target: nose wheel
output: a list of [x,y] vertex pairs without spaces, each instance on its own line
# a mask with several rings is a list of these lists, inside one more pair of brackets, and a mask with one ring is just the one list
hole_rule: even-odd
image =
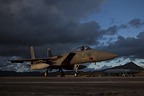
[[74,77],[77,77],[78,75],[78,73],[76,73],[75,72]]
[[44,72],[44,76],[47,77],[48,76],[48,72]]
[[74,66],[74,70],[75,72],[74,77],[77,77],[78,76],[78,72],[79,64],[75,64]]
[[44,76],[47,77],[48,75],[48,67],[45,73],[44,71]]

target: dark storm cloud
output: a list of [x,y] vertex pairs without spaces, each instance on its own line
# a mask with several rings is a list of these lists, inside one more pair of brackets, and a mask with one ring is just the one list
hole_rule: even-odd
[[119,28],[117,28],[119,27],[115,25],[113,26],[112,26],[105,30],[103,31],[110,35],[112,35],[116,34]]
[[25,50],[27,50],[29,46],[33,45],[38,47],[37,48],[37,49],[41,49],[44,47],[48,47],[53,46],[55,49],[60,47],[64,48],[66,47],[70,47],[66,49],[68,49],[73,46],[82,45],[82,44],[86,45],[90,45],[98,42],[98,39],[104,34],[100,33],[100,28],[99,24],[95,22],[91,22],[80,24],[80,20],[90,15],[91,13],[99,11],[101,6],[104,2],[106,0],[90,0],[92,1],[84,0],[0,0],[0,54],[1,56],[20,55],[23,53],[27,54]]
[[101,30],[102,33],[103,31],[103,35],[114,35],[118,33],[120,31],[118,30],[124,29],[131,28],[129,27],[137,28],[142,26],[143,24],[144,26],[144,21],[138,18],[135,18],[133,19],[128,22],[124,24],[116,25],[111,26],[106,29]]
[[72,18],[72,21],[75,17],[75,19],[79,19],[85,17],[86,17],[91,13],[99,11],[99,10],[101,6],[101,4],[106,0],[90,0],[92,1],[84,0],[45,0],[46,4],[49,5],[56,7],[59,9],[58,11],[60,14],[61,15],[65,17],[66,17],[71,20]]
[[[26,56],[29,52],[24,50],[29,50],[28,47],[32,45],[37,46],[39,50],[44,49],[39,47],[49,47],[54,46],[52,47],[55,51],[58,47],[64,48],[68,50],[74,46],[83,45],[91,45],[98,44],[100,39],[104,35],[112,35],[117,34],[120,29],[128,28],[126,24],[110,26],[110,27],[104,30],[100,28],[100,25],[96,22],[89,22],[81,24],[79,23],[82,18],[86,18],[89,14],[94,12],[98,12],[104,0],[93,0],[90,2],[86,0],[80,1],[82,0],[73,0],[69,1],[65,0],[40,0],[42,1],[36,0],[35,1],[31,0],[27,1],[23,0],[12,0],[14,1],[9,0],[5,1],[6,0],[0,0],[0,27],[0,45],[1,45],[0,49],[1,56],[18,55],[24,54],[24,52]],[[129,22],[129,25],[133,26],[133,27],[142,25],[143,21],[140,19],[134,19]]]
[[[144,47],[143,45],[144,41],[144,32],[138,32],[140,33],[136,36],[138,37],[127,37],[125,38],[121,36],[118,36],[117,40],[116,42],[112,42],[108,43],[108,46],[102,46],[104,50],[106,50],[117,53],[118,54],[121,56],[126,57],[128,57],[132,59],[138,58],[142,58],[143,60],[144,56],[144,49],[143,51]],[[118,33],[120,29],[126,29],[131,27],[135,28],[142,27],[143,24],[144,26],[144,21],[138,18],[133,18],[135,19],[130,20],[128,23],[119,25],[120,26],[116,25],[115,25],[111,27],[110,26],[107,30],[103,30],[106,31],[107,35],[117,34]]]
[[135,28],[140,27],[143,25],[144,25],[144,21],[138,18],[136,18],[132,20],[129,22],[129,26],[130,25],[133,27],[137,27]]
[[104,30],[102,30],[104,36],[105,35],[112,35],[117,34],[120,29],[124,29],[128,27],[127,26],[126,24],[123,24],[119,25],[115,25],[111,26]]
[[140,32],[138,36],[137,34],[137,38],[131,37],[123,38],[125,37],[119,36],[117,41],[109,44],[108,46],[103,47],[103,49],[111,51],[117,53],[121,56],[126,56],[130,57],[131,56],[135,58],[144,58],[144,49],[143,51],[144,47],[143,45],[144,41],[144,38],[141,37],[144,35],[144,32],[141,32],[141,34]]

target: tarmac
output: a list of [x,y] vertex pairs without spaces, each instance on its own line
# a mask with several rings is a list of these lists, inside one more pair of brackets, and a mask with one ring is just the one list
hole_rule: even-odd
[[0,77],[0,96],[144,96],[144,77]]

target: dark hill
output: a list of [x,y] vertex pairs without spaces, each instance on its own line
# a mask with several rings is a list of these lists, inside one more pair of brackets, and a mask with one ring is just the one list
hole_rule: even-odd
[[[117,66],[109,69],[126,69],[138,71],[143,70],[143,68],[139,66],[132,62],[130,62],[126,64],[121,66]],[[108,69],[107,68],[107,70],[108,70]]]
[[144,70],[143,68],[139,66],[132,62],[130,62],[124,65],[118,66],[111,68],[103,70],[104,74],[105,73],[111,74],[109,73],[114,74],[121,74],[125,73],[130,74],[134,74],[142,71],[143,70]]

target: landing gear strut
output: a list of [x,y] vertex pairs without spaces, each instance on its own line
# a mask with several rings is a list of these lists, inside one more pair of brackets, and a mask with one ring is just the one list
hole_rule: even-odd
[[74,67],[75,74],[74,75],[76,78],[78,76],[78,72],[79,64],[75,64]]
[[64,77],[65,76],[64,72],[62,68],[61,69],[60,67],[59,72],[61,72],[61,77]]
[[45,77],[49,76],[48,75],[48,67],[46,71],[44,74]]

